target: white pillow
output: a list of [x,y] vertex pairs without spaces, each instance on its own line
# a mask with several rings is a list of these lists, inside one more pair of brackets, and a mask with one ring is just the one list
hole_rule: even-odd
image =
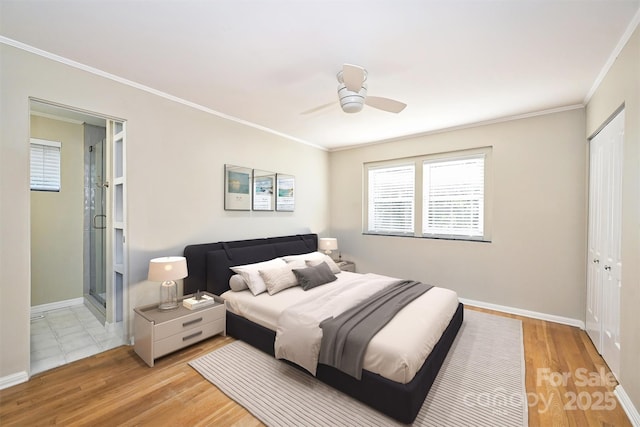
[[288,266],[292,268],[291,269],[299,268],[303,268],[307,267],[306,263],[305,263],[304,259],[295,259],[295,260],[288,262],[287,263]]
[[267,261],[251,264],[230,267],[233,272],[240,274],[247,284],[253,295],[257,295],[267,290],[266,285],[259,273],[259,269],[267,269],[280,266],[285,266],[286,262],[280,258],[275,258],[275,259]]
[[327,264],[333,274],[336,274],[341,272],[340,268],[333,260],[319,259],[311,259],[313,260],[308,260],[305,262],[305,266],[308,267],[314,267],[319,265],[323,263],[323,262]]
[[243,277],[239,274],[235,274],[230,277],[229,284],[231,290],[234,291],[238,292],[249,288],[247,284]]
[[333,273],[336,274],[341,272],[339,266],[335,263],[331,257],[323,253],[315,251],[315,252],[299,255],[293,255],[282,257],[288,263],[298,260],[304,260],[306,263],[311,262],[314,266],[321,263],[323,261],[327,263]]
[[259,270],[260,274],[266,285],[269,295],[273,295],[285,289],[298,285],[298,281],[295,274],[293,273],[291,264],[286,264],[288,265],[263,270]]

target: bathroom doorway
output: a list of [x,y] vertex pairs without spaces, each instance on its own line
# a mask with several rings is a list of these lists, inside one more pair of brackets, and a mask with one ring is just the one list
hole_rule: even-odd
[[31,375],[127,343],[127,325],[123,324],[123,308],[127,303],[125,224],[124,158],[125,122],[107,117],[40,100],[31,99],[30,103],[31,113],[31,136],[41,141],[50,141],[58,147],[59,187],[51,191],[31,191]]

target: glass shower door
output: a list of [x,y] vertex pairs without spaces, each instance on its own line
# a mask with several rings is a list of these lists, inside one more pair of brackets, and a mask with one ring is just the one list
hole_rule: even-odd
[[89,213],[91,220],[89,235],[89,255],[90,259],[89,272],[89,294],[101,308],[106,309],[106,230],[107,226],[106,205],[106,189],[109,185],[105,180],[105,139],[89,147]]

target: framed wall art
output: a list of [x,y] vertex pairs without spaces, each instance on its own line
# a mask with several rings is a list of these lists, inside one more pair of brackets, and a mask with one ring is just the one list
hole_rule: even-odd
[[276,176],[276,211],[294,211],[295,203],[295,179],[294,175],[278,174]]
[[275,207],[275,187],[276,173],[253,169],[253,182],[252,209],[255,211],[273,211]]
[[251,210],[251,187],[252,169],[233,165],[225,165],[224,195],[224,210]]

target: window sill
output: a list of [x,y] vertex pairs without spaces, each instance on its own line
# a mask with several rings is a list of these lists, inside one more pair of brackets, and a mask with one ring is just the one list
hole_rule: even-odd
[[376,236],[393,237],[411,238],[433,240],[438,240],[459,241],[468,242],[489,243],[493,242],[490,240],[475,238],[456,237],[442,236],[417,236],[409,234],[394,234],[366,232],[361,233],[364,235]]

